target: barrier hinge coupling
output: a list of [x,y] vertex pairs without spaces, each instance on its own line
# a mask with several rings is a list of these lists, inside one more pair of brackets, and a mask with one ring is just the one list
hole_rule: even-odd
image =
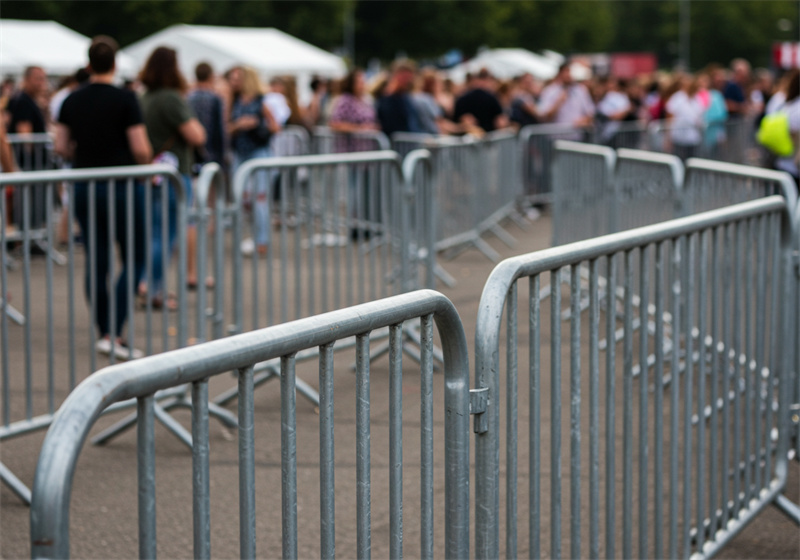
[[488,407],[488,387],[484,388],[474,389],[470,389],[470,414],[475,416],[474,421],[474,432],[478,434],[484,433],[488,431],[488,418],[486,414]]

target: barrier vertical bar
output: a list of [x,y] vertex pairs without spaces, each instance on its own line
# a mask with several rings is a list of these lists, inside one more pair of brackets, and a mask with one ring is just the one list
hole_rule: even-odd
[[506,366],[507,370],[506,377],[506,558],[517,558],[517,493],[518,475],[517,462],[518,454],[517,450],[518,430],[518,398],[517,389],[518,385],[517,356],[517,286],[515,282],[510,288],[507,297],[507,310],[506,315],[507,323]]
[[238,370],[238,383],[239,387],[238,406],[238,420],[239,436],[238,440],[239,456],[239,514],[240,536],[240,559],[254,559],[256,555],[255,485],[254,416],[253,383],[253,367],[249,366]]
[[632,517],[633,511],[633,407],[633,292],[634,281],[633,260],[632,250],[624,252],[624,328],[623,351],[623,390],[624,394],[623,417],[623,459],[624,463],[623,472],[623,558],[632,558],[633,521]]
[[[655,368],[653,377],[655,390],[654,407],[654,489],[654,548],[653,558],[661,558],[664,552],[663,539],[665,525],[663,513],[663,497],[664,475],[663,471],[664,455],[664,328],[665,307],[664,296],[664,279],[665,275],[664,250],[664,242],[658,242],[655,247],[655,323],[654,339],[655,343]],[[676,331],[673,326],[673,338]]]
[[[606,258],[606,266],[608,273],[606,288],[608,307],[606,314],[606,338],[607,342],[606,355],[606,483],[606,496],[616,496],[615,432],[616,417],[615,402],[616,380],[616,347],[615,343],[616,321],[616,315],[613,311],[613,295],[617,281],[616,276],[616,258],[611,255]],[[615,541],[616,537],[616,521],[615,500],[606,499],[606,557],[611,558],[616,557]]]
[[[47,244],[45,260],[46,264],[46,296],[47,318],[47,388],[48,412],[52,415],[55,410],[54,387],[54,332],[53,265],[53,260],[50,256],[50,252],[54,250],[55,244],[53,230],[53,182],[48,182],[45,187]],[[0,266],[5,266],[1,261]]]
[[193,524],[194,558],[206,559],[210,558],[210,537],[211,533],[210,520],[209,430],[208,423],[208,384],[207,379],[199,382],[192,383],[192,440]]
[[684,241],[682,237],[673,240],[671,244],[672,261],[670,274],[672,307],[673,343],[670,391],[670,452],[669,513],[670,517],[669,530],[669,546],[668,557],[673,558],[677,557],[679,540],[678,527],[679,512],[678,505],[679,454],[679,443],[680,369],[681,357],[681,350],[680,339],[682,298],[681,265],[682,256],[685,256]]
[[529,471],[530,475],[529,502],[529,555],[534,558],[540,557],[541,551],[541,399],[541,360],[540,343],[541,339],[540,324],[541,314],[540,283],[540,275],[530,277],[529,286],[529,399],[531,410],[529,420]]
[[421,548],[420,557],[429,560],[434,558],[434,539],[433,466],[434,441],[433,436],[433,414],[434,410],[433,399],[433,319],[429,316],[424,316],[421,321],[420,329],[421,345],[421,390],[420,417],[421,425],[420,456],[422,460],[420,467],[421,507],[420,521],[421,539]]
[[743,260],[742,256],[743,246],[742,238],[743,232],[742,227],[736,227],[734,233],[735,237],[734,252],[734,286],[733,290],[734,298],[733,325],[734,332],[733,343],[733,370],[734,374],[733,383],[733,424],[734,433],[733,442],[733,463],[731,467],[733,475],[733,492],[734,512],[738,512],[741,508],[741,498],[742,494],[741,481],[742,428],[741,421],[741,393],[740,389],[741,371],[741,361],[744,357],[742,334],[742,300],[744,296],[742,289]]
[[[648,487],[649,447],[648,436],[648,406],[650,370],[648,363],[649,280],[649,251],[647,246],[640,248],[639,257],[639,305],[640,317],[639,340],[639,400],[639,453],[638,457],[639,467],[639,557],[644,558],[648,557]],[[656,315],[656,323],[662,322],[662,316]],[[663,381],[655,377],[655,385],[660,385]],[[656,346],[661,345],[661,340],[655,339]]]
[[[281,356],[281,452],[282,526],[282,554],[284,559],[297,558],[297,477],[296,404],[296,386],[295,359],[294,355]],[[285,202],[285,195],[280,199]]]
[[137,427],[138,486],[139,536],[139,558],[156,558],[156,527],[155,474],[154,408],[154,396],[138,398],[137,409],[138,422]]
[[551,522],[552,524],[550,557],[555,558],[561,558],[561,370],[561,312],[560,269],[551,272],[550,283],[552,287],[551,298],[551,431]]
[[720,324],[720,314],[719,289],[721,278],[720,270],[721,266],[721,253],[719,249],[720,239],[719,228],[712,228],[711,233],[711,250],[712,269],[711,284],[713,288],[711,292],[711,333],[712,346],[710,350],[711,358],[710,395],[709,442],[709,528],[712,535],[716,532],[718,525],[719,465],[719,456],[720,452],[718,432],[720,428],[718,413],[720,374],[720,351],[723,347]]
[[370,473],[370,399],[369,338],[368,334],[357,335],[356,352],[357,395],[356,404],[357,454],[356,452],[357,472],[357,552],[358,558],[368,560],[371,556],[371,511],[370,496],[371,492]]
[[686,349],[684,379],[685,387],[684,391],[683,458],[683,549],[682,556],[687,557],[691,555],[692,503],[693,494],[691,469],[692,461],[692,415],[694,403],[694,367],[693,344],[694,314],[694,296],[693,285],[695,278],[696,246],[697,238],[691,234],[686,241],[688,248],[687,260],[686,264],[682,269],[682,281],[685,287],[685,294],[683,299],[685,311],[684,330],[685,345]]
[[704,501],[706,497],[705,467],[706,463],[706,421],[705,417],[707,372],[706,368],[707,358],[707,335],[708,253],[708,244],[709,236],[707,230],[698,233],[698,242],[700,246],[699,278],[697,296],[698,362],[697,405],[697,462],[696,489],[697,529],[696,546],[698,550],[702,550],[705,539],[705,512]]
[[390,558],[394,560],[403,558],[403,458],[402,399],[403,387],[402,364],[402,325],[394,325],[390,327],[389,347],[390,377],[389,411],[390,431],[389,457],[390,467]]
[[571,558],[580,558],[581,521],[580,478],[580,418],[581,396],[580,391],[581,371],[580,352],[581,326],[580,322],[581,310],[581,282],[579,265],[572,265],[570,269],[571,279],[570,302],[571,309],[570,348],[570,482],[570,507],[571,511],[570,536],[571,541],[570,554]]
[[723,266],[726,272],[723,279],[723,307],[722,320],[724,341],[723,345],[722,366],[722,392],[723,396],[722,421],[723,430],[722,437],[722,471],[724,475],[722,480],[721,493],[722,516],[719,523],[722,528],[728,523],[731,511],[731,504],[729,500],[731,459],[731,446],[730,439],[731,427],[730,408],[731,404],[730,393],[731,378],[730,371],[735,355],[733,349],[733,323],[731,319],[732,297],[736,297],[736,291],[732,290],[735,273],[733,269],[734,257],[732,253],[733,237],[733,227],[724,227],[722,232],[723,238]]
[[335,478],[334,429],[334,365],[333,354],[334,348],[332,344],[320,347],[319,377],[320,397],[320,508],[320,538],[321,558],[332,560],[335,556],[335,505],[334,482]]
[[600,405],[600,381],[599,334],[600,324],[598,259],[592,259],[589,263],[589,325],[590,333],[589,337],[590,417],[590,497],[589,501],[590,517],[589,557],[595,559],[600,557],[599,529],[600,507]]

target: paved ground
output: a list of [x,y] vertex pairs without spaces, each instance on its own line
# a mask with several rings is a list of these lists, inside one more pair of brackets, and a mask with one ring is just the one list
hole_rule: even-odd
[[[72,556],[78,558],[128,558],[137,556],[137,526],[135,433],[130,431],[103,447],[85,446],[77,470],[71,508]],[[192,556],[191,456],[187,449],[162,427],[156,427],[158,552],[163,559]],[[256,463],[258,556],[279,557],[281,552],[280,449],[280,403],[276,381],[259,388],[256,394]],[[337,354],[336,401],[336,499],[337,557],[355,557],[355,379],[347,367],[352,357],[347,351]],[[222,558],[238,557],[238,484],[236,432],[211,421],[212,556]],[[388,558],[388,407],[387,361],[383,358],[372,365],[372,557]],[[307,558],[319,556],[319,477],[318,416],[312,404],[298,398],[299,557]],[[719,555],[724,558],[798,558],[800,554],[800,530],[770,506]],[[419,383],[411,375],[404,383],[404,470],[405,556],[419,556],[418,488],[419,448]],[[494,265],[476,251],[468,251],[443,266],[459,281],[455,288],[441,288],[456,306],[462,318],[471,348],[480,290]],[[28,511],[5,486],[0,486],[0,554],[4,559],[29,556]],[[2,442],[2,461],[26,483],[31,484],[43,431]],[[513,250],[490,238],[490,243],[505,257],[549,246],[550,220],[545,216],[524,232],[512,225],[509,229],[520,242]],[[437,446],[434,487],[437,501],[434,527],[437,540],[436,557],[443,556],[443,461]],[[787,496],[800,502],[800,464],[791,463]],[[214,396],[236,383],[227,373],[212,380],[210,393]],[[299,366],[297,375],[316,386],[316,364],[310,363]],[[434,441],[442,442],[443,411],[436,407]],[[17,390],[12,396],[13,411],[25,410],[24,394]],[[120,414],[102,418],[93,433],[119,418]],[[434,402],[441,402],[442,378],[437,376]],[[39,382],[34,397],[37,407],[46,397]],[[189,412],[177,411],[175,416],[188,427]],[[520,556],[527,554],[527,537],[520,539]],[[16,362],[10,371],[19,371],[22,363]],[[55,396],[63,400],[65,385]],[[527,491],[520,487],[520,505]],[[87,356],[78,356],[85,367]]]

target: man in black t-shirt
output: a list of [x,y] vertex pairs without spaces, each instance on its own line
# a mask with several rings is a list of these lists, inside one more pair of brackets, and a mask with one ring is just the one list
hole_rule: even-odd
[[44,116],[35,99],[47,90],[48,85],[46,73],[41,67],[32,66],[25,69],[21,90],[9,101],[7,109],[10,118],[7,129],[8,133],[41,133],[46,132],[46,126]]
[[[87,248],[85,289],[88,300],[95,293],[95,320],[100,337],[96,345],[97,352],[114,355],[118,359],[129,359],[141,356],[140,351],[127,347],[119,336],[127,317],[128,299],[132,294],[128,287],[128,273],[133,274],[132,286],[141,277],[145,264],[144,233],[144,187],[140,184],[133,185],[133,255],[128,255],[128,182],[120,179],[114,186],[114,231],[110,231],[109,208],[110,189],[107,181],[97,181],[94,187],[94,222],[89,222],[92,184],[76,182],[74,190],[75,215],[81,227],[83,241]],[[115,68],[116,42],[106,36],[94,39],[88,52],[92,75],[89,85],[71,94],[62,105],[56,130],[55,151],[67,159],[72,159],[74,168],[119,166],[150,163],[152,152],[138,101],[133,92],[112,86]],[[109,247],[116,240],[122,264],[114,296],[115,324],[111,324],[111,300],[108,288],[110,271]]]
[[458,123],[462,122],[467,115],[471,115],[475,120],[480,128],[487,132],[508,126],[508,119],[495,95],[490,91],[491,85],[491,76],[486,69],[481,69],[473,81],[473,88],[457,99],[455,104],[453,120]]

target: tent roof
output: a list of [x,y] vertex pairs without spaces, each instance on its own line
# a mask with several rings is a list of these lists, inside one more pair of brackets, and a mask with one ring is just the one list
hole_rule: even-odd
[[493,49],[484,51],[474,58],[453,68],[450,73],[453,78],[462,80],[467,72],[476,72],[483,68],[487,68],[494,76],[500,79],[509,79],[524,73],[529,73],[539,80],[547,80],[554,77],[557,72],[558,64],[548,58],[523,49],[513,48]]
[[235,65],[242,64],[251,66],[265,76],[285,74],[317,74],[329,77],[340,77],[346,72],[346,66],[341,58],[274,28],[247,28],[186,25],[182,24],[170,27],[137,42],[123,50],[142,66],[152,51],[162,45],[177,49],[180,69],[188,77],[192,77],[197,63],[207,61],[218,71],[222,72]]
[[[29,66],[40,66],[50,75],[68,75],[87,65],[90,39],[54,21],[36,21],[0,19],[0,73],[19,75]],[[120,54],[117,60],[119,70],[125,74],[135,71],[133,64],[125,56]]]

